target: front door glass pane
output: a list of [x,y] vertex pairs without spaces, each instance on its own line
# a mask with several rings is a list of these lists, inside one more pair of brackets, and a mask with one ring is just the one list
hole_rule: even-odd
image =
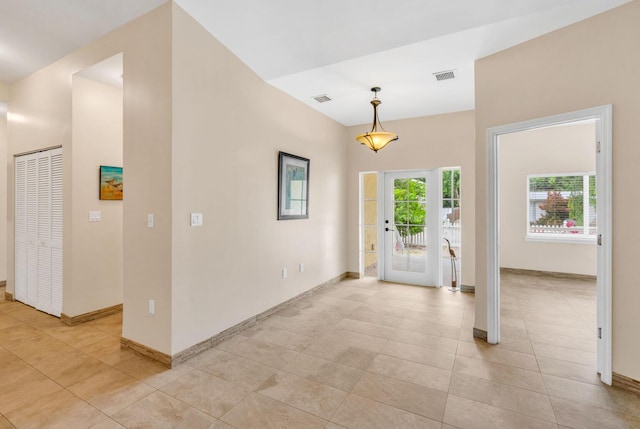
[[414,177],[403,179],[395,179],[393,193],[394,223],[391,227],[394,231],[394,236],[392,254],[392,269],[398,271],[426,273],[426,222],[427,216],[426,195],[427,189],[425,177]]

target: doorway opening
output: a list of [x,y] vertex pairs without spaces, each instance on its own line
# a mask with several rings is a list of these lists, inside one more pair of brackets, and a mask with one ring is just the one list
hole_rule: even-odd
[[382,235],[380,254],[383,263],[383,280],[409,284],[428,286],[437,286],[440,275],[440,258],[439,201],[441,197],[438,170],[420,170],[416,171],[387,172],[383,173],[382,193],[381,202],[383,206],[379,220],[379,230]]
[[123,153],[124,82],[123,69],[124,54],[120,53],[79,71],[72,76],[72,138],[69,158],[64,161],[69,175],[69,193],[68,218],[65,222],[74,232],[68,236],[69,244],[65,243],[65,260],[73,262],[64,270],[65,290],[64,314],[70,318],[87,313],[103,311],[121,305],[123,301],[123,213],[126,188],[126,170],[122,170],[124,158]]
[[[558,239],[580,244],[572,244],[576,253],[576,246],[582,245],[584,250],[590,246],[595,257],[596,291],[596,315],[597,329],[591,332],[596,338],[596,369],[604,383],[611,384],[611,105],[488,129],[488,142],[488,242],[487,299],[487,342],[494,344],[500,343],[501,314],[501,257],[513,264],[512,252],[501,254],[500,249],[506,236],[499,233],[504,224],[500,216],[510,217],[501,211],[500,200],[507,197],[507,191],[503,187],[503,175],[507,173],[507,168],[503,163],[501,145],[507,146],[509,138],[515,134],[530,131],[542,132],[545,128],[563,125],[576,126],[581,123],[592,124],[592,149],[595,160],[595,198],[591,201],[589,168],[577,168],[571,172],[557,166],[549,166],[551,161],[576,154],[563,154],[557,159],[547,155],[547,167],[554,169],[553,173],[527,175],[526,181],[521,182],[521,209],[530,211],[528,222],[524,222],[520,235],[525,237],[529,244],[556,244],[557,251]],[[566,182],[569,176],[581,178],[574,185],[562,184],[559,189],[548,189],[542,203],[535,202],[537,190],[531,190],[532,184],[555,182]],[[561,272],[566,271],[567,261],[556,258],[548,262],[549,271]],[[575,271],[580,264],[585,265],[586,255],[578,255],[571,270]],[[589,207],[593,204],[598,224],[591,229],[592,222]],[[535,205],[543,209],[543,213],[536,213]],[[526,263],[527,257],[526,253],[519,263]],[[575,186],[572,190],[561,188]],[[588,272],[579,274],[588,276]],[[534,269],[530,271],[545,271]]]
[[461,258],[461,213],[460,194],[461,176],[459,167],[449,167],[440,169],[426,170],[375,172],[360,173],[360,272],[362,276],[403,283],[430,286],[451,286],[460,285]]

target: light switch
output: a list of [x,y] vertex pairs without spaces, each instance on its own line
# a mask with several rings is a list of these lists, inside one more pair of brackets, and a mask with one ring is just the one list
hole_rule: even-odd
[[147,226],[150,228],[154,228],[154,214],[148,214],[147,219]]
[[90,211],[89,214],[89,221],[92,222],[100,222],[101,220],[101,211]]
[[203,224],[203,214],[201,213],[191,213],[191,226],[202,226]]

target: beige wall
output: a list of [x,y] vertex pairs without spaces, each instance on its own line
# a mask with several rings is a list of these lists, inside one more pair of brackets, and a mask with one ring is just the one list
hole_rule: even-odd
[[500,238],[500,267],[591,275],[596,275],[596,247],[594,242],[584,243],[542,242],[525,240],[527,229],[528,191],[527,174],[559,174],[577,172],[595,172],[595,124],[582,124],[553,127],[508,134],[501,136],[499,143]]
[[[462,184],[461,194],[462,216],[462,284],[473,286],[475,282],[475,258],[473,245],[475,230],[474,181],[475,174],[474,123],[474,111],[447,114],[394,121],[383,121],[384,128],[399,134],[399,140],[390,144],[377,154],[355,141],[355,136],[367,130],[370,124],[349,127],[347,133],[347,151],[348,161],[347,182],[348,198],[347,202],[348,230],[347,240],[348,262],[348,272],[359,272],[359,172],[423,169],[433,169],[443,167],[461,166]],[[384,120],[384,109],[380,112]]]
[[[63,146],[64,160],[64,286],[78,274],[74,269],[84,269],[74,259],[70,244],[74,228],[83,228],[73,223],[72,165],[72,74],[123,51],[125,76],[123,129],[124,137],[124,170],[126,174],[126,199],[124,204],[123,285],[124,317],[123,336],[165,353],[171,352],[171,60],[171,4],[166,4],[12,85],[9,128],[9,155],[17,154],[54,146]],[[9,210],[8,224],[9,266],[14,265],[13,244],[13,216]],[[13,165],[9,164],[8,206],[13,208]],[[156,213],[156,227],[152,229],[146,227],[146,213]],[[156,315],[147,314],[148,300],[151,296],[156,299]],[[9,271],[7,289],[12,292],[14,285],[13,273]]]
[[10,100],[10,85],[4,82],[0,81],[0,101],[7,102]]
[[640,293],[637,270],[632,261],[640,254],[640,241],[628,227],[636,223],[640,199],[627,197],[636,194],[636,184],[640,182],[640,170],[638,166],[640,147],[637,142],[640,131],[640,102],[637,95],[637,79],[640,74],[640,58],[637,54],[640,47],[640,1],[636,0],[613,10],[549,34],[476,62],[476,190],[476,268],[476,328],[486,329],[486,212],[486,134],[487,128],[612,103],[613,110],[613,262],[613,371],[640,380],[640,344],[637,340],[637,328],[640,324]]
[[[100,165],[122,166],[123,158],[123,110],[122,89],[109,86],[75,75],[72,84],[72,151],[64,155],[71,158],[72,169],[71,192],[72,197],[71,220],[73,227],[70,241],[66,242],[74,264],[68,272],[71,277],[65,279],[63,294],[63,312],[69,316],[75,316],[122,303],[122,239],[123,201],[100,201],[98,194],[98,173]],[[101,222],[89,222],[89,211],[101,211]]]
[[[7,119],[5,114],[0,113],[0,282],[7,279],[7,272],[8,268],[7,263],[7,197]],[[9,86],[3,82],[0,82],[0,102],[9,102]]]
[[[345,127],[316,112],[265,83],[179,7],[174,6],[173,37],[173,164],[172,319],[172,352],[176,353],[229,327],[345,272],[346,200],[345,180],[346,168]],[[276,221],[278,150],[310,158],[309,220]],[[204,226],[189,227],[190,212],[204,213]],[[288,268],[288,279],[281,278],[281,268]],[[300,263],[304,263],[304,272],[297,271]]]

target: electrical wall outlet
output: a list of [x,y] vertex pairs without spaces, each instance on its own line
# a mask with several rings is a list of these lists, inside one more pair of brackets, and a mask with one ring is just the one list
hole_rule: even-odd
[[147,219],[147,226],[150,228],[154,228],[154,214],[148,214]]
[[152,299],[150,299],[148,303],[148,310],[149,314],[155,314],[155,301]]

